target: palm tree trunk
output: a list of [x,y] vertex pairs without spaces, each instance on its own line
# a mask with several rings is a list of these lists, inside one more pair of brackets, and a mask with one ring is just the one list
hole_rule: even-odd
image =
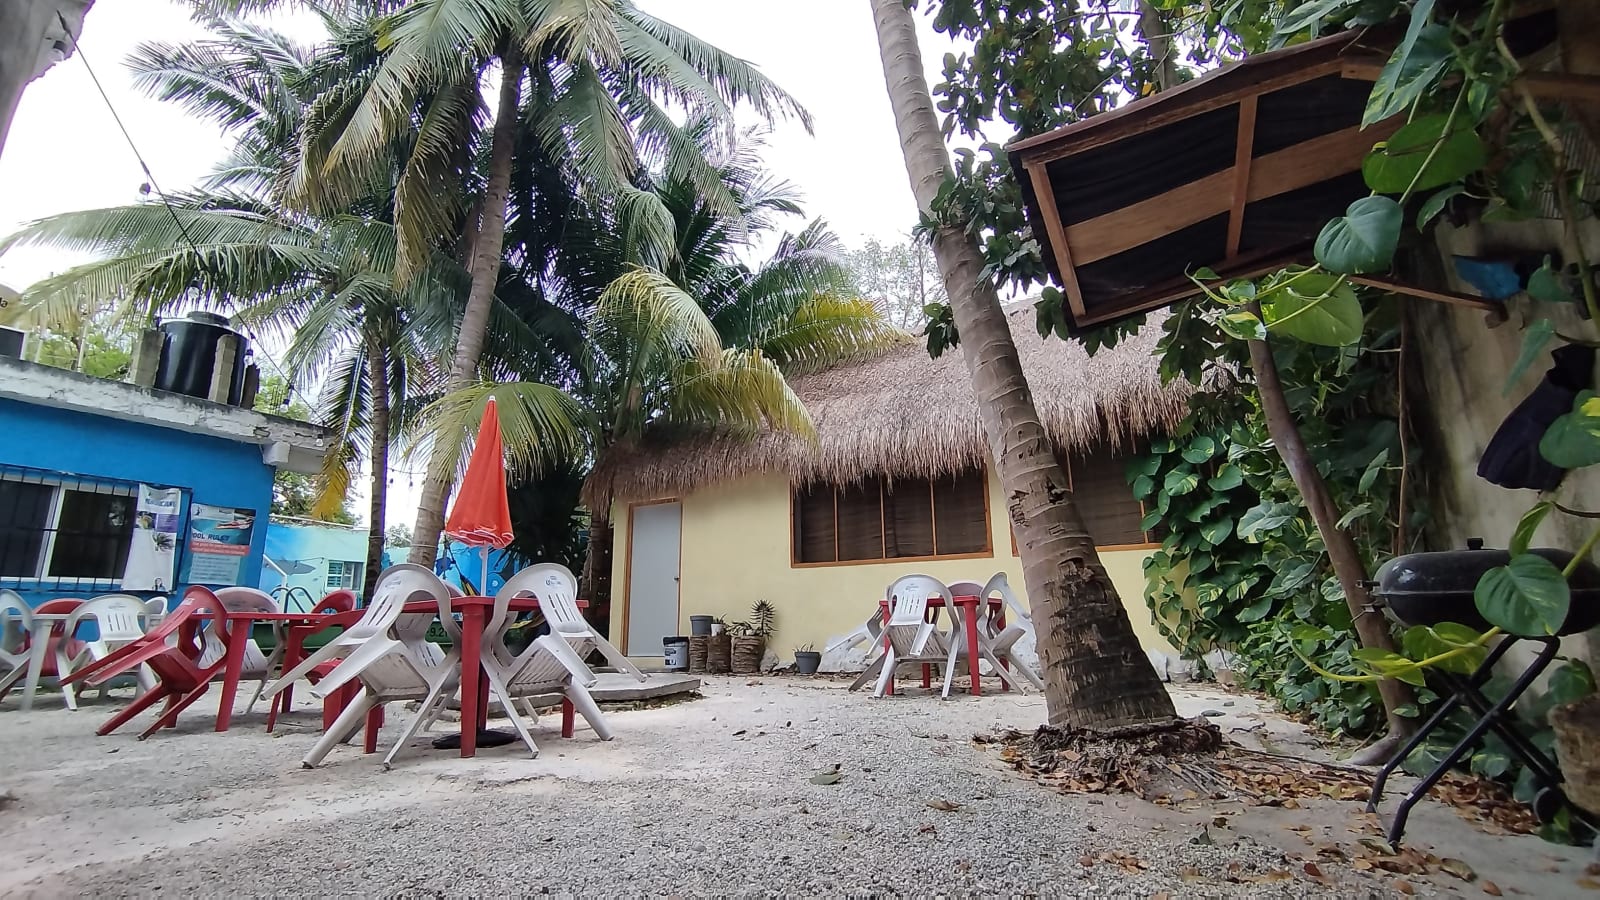
[[[1265,341],[1248,341],[1253,370],[1271,438],[1303,498],[1328,551],[1330,562],[1343,590],[1361,646],[1395,652],[1396,648],[1385,619],[1372,605],[1364,583],[1367,577],[1358,549],[1349,534],[1338,526],[1339,514],[1332,501],[1323,478],[1310,455],[1286,399],[1270,345]],[[1387,718],[1388,736],[1360,754],[1358,765],[1384,761],[1414,729],[1413,721],[1399,714],[1400,709],[1417,704],[1410,686],[1391,678],[1377,683]]]
[[1151,0],[1138,0],[1138,31],[1156,65],[1156,87],[1163,92],[1176,86],[1178,77],[1177,59],[1172,44],[1170,27]]
[[386,497],[391,421],[387,346],[375,335],[368,335],[367,344],[371,404],[370,415],[370,465],[371,471],[368,544],[361,597],[370,602],[381,570],[386,530]]
[[[520,49],[513,39],[501,56],[502,72],[497,112],[491,143],[489,176],[483,200],[482,219],[472,246],[470,291],[457,339],[457,346],[445,387],[448,393],[468,386],[475,374],[485,339],[500,268],[524,67]],[[432,567],[443,527],[445,503],[455,476],[455,460],[431,453],[409,555],[409,562]]]
[[[1016,533],[1044,676],[1048,719],[1052,725],[1102,728],[1174,721],[1173,704],[1139,644],[1126,611],[1098,556],[1034,406],[1005,317],[992,283],[980,273],[984,262],[975,240],[959,227],[944,227],[934,237],[934,251],[952,307],[968,370]],[[913,190],[921,210],[929,211],[941,185],[953,174],[925,79],[913,18],[902,0],[872,0],[886,81]]]
[[[609,611],[611,596],[611,572],[614,549],[612,543],[614,534],[610,517],[611,508],[614,502],[613,484],[609,477],[610,470],[604,448],[597,452],[595,464],[582,492],[583,501],[590,513],[590,524],[579,594],[589,601],[588,614],[591,621],[603,625],[609,622]],[[601,484],[594,481],[596,473],[607,473],[605,483]]]

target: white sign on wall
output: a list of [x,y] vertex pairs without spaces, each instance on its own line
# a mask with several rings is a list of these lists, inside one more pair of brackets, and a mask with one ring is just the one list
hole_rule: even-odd
[[159,488],[148,485],[140,485],[134,518],[132,539],[122,580],[122,590],[168,592],[173,586],[183,491],[177,488]]

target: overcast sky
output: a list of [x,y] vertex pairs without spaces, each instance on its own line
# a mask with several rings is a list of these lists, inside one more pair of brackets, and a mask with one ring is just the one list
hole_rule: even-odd
[[[773,0],[637,0],[640,7],[756,64],[800,101],[814,117],[814,136],[792,121],[777,126],[764,156],[773,172],[801,189],[808,217],[825,217],[848,245],[857,246],[870,237],[892,240],[908,231],[917,218],[885,91],[869,4],[864,0],[809,0],[803,4]],[[204,35],[177,0],[101,0],[90,10],[81,40],[82,54],[58,64],[26,89],[0,157],[0,234],[9,234],[26,222],[67,211],[115,206],[139,201],[146,177],[111,113],[114,107],[161,189],[172,192],[194,185],[225,153],[226,141],[216,128],[135,90],[123,61],[142,41],[183,41]],[[28,247],[0,256],[0,283],[19,289],[85,258]],[[401,472],[392,496],[390,524],[413,520],[411,479]],[[943,55],[952,45],[923,22],[923,49],[931,80],[937,78]],[[322,36],[317,21],[303,15],[274,18],[272,25],[308,43]],[[84,64],[85,57],[107,93],[111,108],[99,95]]]

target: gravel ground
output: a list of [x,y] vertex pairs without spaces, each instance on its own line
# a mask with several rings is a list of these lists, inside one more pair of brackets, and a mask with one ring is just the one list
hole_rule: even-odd
[[[315,739],[318,719],[306,702],[277,735],[265,735],[262,714],[236,716],[232,733],[215,735],[205,714],[187,714],[178,728],[141,743],[127,733],[95,738],[91,730],[115,708],[107,702],[70,714],[45,697],[33,713],[18,713],[14,697],[0,703],[0,791],[14,798],[0,805],[0,896],[132,895],[177,891],[189,896],[498,895],[546,892],[586,895],[958,893],[1108,896],[1394,896],[1393,878],[1322,865],[1331,885],[1311,881],[1293,856],[1311,842],[1285,827],[1311,821],[1331,840],[1356,840],[1359,805],[1329,803],[1326,810],[1176,811],[1126,797],[1062,796],[1016,776],[970,735],[1003,727],[1032,728],[1044,715],[1038,696],[995,695],[944,702],[915,690],[881,701],[845,692],[840,680],[710,678],[703,699],[662,708],[612,711],[617,741],[601,743],[582,725],[572,741],[559,739],[557,718],[543,719],[536,733],[544,754],[531,761],[515,746],[487,750],[471,761],[417,744],[388,772],[353,746],[338,748],[319,770],[303,770],[297,761]],[[1411,843],[1470,860],[1513,895],[1570,896],[1586,858],[1524,837],[1485,837],[1437,806],[1415,816]],[[1292,723],[1261,711],[1255,700],[1186,689],[1175,694],[1186,714],[1229,704],[1219,722],[1237,738],[1315,754],[1314,743]],[[1439,876],[1408,879],[1418,892],[1483,896],[1476,886]],[[812,784],[811,776],[837,765],[844,776],[837,785]],[[1229,825],[1196,839],[1218,811],[1231,814]],[[394,708],[384,746],[406,716]]]

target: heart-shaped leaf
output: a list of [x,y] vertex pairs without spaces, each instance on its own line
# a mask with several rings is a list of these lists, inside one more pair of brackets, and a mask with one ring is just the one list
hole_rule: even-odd
[[1531,554],[1522,554],[1512,558],[1507,565],[1491,569],[1482,576],[1475,590],[1475,605],[1486,620],[1512,634],[1534,636],[1556,634],[1565,622],[1570,606],[1570,587],[1560,569],[1543,557]]
[[1444,71],[1454,53],[1448,26],[1432,22],[1432,13],[1435,0],[1419,0],[1412,9],[1412,17],[1405,34],[1376,80],[1363,115],[1363,127],[1372,125],[1411,107]]
[[1232,518],[1224,517],[1208,522],[1201,526],[1200,532],[1207,542],[1214,546],[1219,545],[1229,537],[1233,530],[1234,524]]
[[[1370,196],[1355,201],[1347,208],[1346,215],[1331,220],[1318,235],[1313,249],[1316,260],[1330,271],[1341,274],[1353,274],[1383,272],[1389,268],[1397,247],[1404,216],[1400,205],[1390,197]],[[1268,326],[1273,325],[1269,315]]]
[[1243,474],[1241,469],[1232,463],[1225,464],[1218,470],[1217,475],[1208,480],[1208,487],[1214,491],[1228,491],[1238,487],[1243,483]]
[[1196,435],[1181,453],[1186,461],[1197,465],[1208,461],[1217,452],[1217,445],[1214,439],[1206,435]]
[[1199,475],[1186,467],[1180,467],[1169,472],[1164,480],[1163,486],[1166,493],[1173,496],[1180,496],[1190,493],[1199,485]]
[[1525,332],[1518,357],[1509,371],[1502,392],[1502,396],[1508,395],[1515,384],[1533,363],[1542,355],[1545,348],[1554,337],[1556,332],[1554,324],[1548,319],[1538,319],[1529,325]]
[[1262,304],[1268,329],[1275,334],[1284,334],[1309,343],[1327,346],[1341,346],[1359,341],[1364,321],[1362,308],[1352,288],[1331,276],[1321,273],[1311,273],[1297,276],[1273,290]]
[[1523,555],[1528,549],[1535,533],[1542,522],[1555,507],[1554,501],[1542,501],[1531,508],[1518,522],[1508,547],[1508,551],[1512,557]]
[[1219,319],[1218,324],[1222,331],[1230,336],[1240,340],[1264,340],[1267,334],[1265,326],[1257,316],[1247,311],[1238,311],[1226,314]]
[[1574,297],[1566,286],[1561,274],[1553,266],[1551,260],[1547,255],[1542,266],[1530,275],[1526,292],[1535,300],[1552,303],[1571,303]]
[[1436,114],[1419,118],[1396,131],[1388,140],[1378,145],[1363,161],[1362,172],[1368,186],[1377,193],[1391,194],[1428,190],[1456,182],[1486,166],[1489,159],[1488,148],[1462,116],[1454,120],[1446,114]]
[[1251,542],[1258,542],[1299,516],[1300,508],[1290,503],[1265,503],[1265,502],[1243,513],[1237,526],[1237,534],[1241,539]]
[[1423,231],[1429,223],[1443,211],[1449,200],[1465,192],[1465,187],[1459,184],[1455,184],[1434,193],[1423,203],[1417,214],[1416,227],[1418,231]]
[[1407,629],[1402,640],[1402,646],[1408,656],[1419,661],[1455,651],[1460,653],[1434,663],[1439,668],[1460,674],[1469,674],[1479,666],[1487,654],[1487,648],[1478,642],[1481,635],[1473,629],[1456,623],[1445,622],[1431,627],[1417,626]]
[[1544,433],[1539,445],[1541,455],[1553,465],[1566,469],[1580,468],[1600,463],[1600,401],[1592,391],[1582,391],[1575,400],[1573,411],[1558,417]]

